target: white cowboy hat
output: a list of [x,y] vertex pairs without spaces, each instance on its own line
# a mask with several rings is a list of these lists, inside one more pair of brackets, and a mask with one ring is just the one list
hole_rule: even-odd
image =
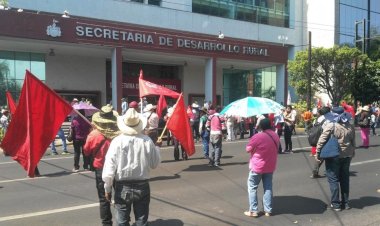
[[368,107],[367,105],[363,107],[362,110],[363,111],[369,112],[370,110],[369,105]]
[[148,112],[152,110],[156,109],[156,106],[151,104],[150,104],[146,105],[146,106],[143,110],[143,112]]
[[192,108],[199,108],[200,106],[196,103],[194,103],[190,106],[192,106]]
[[129,108],[126,113],[122,116],[117,117],[117,125],[122,133],[123,133],[127,135],[136,135],[141,133],[145,128],[147,124],[147,119],[140,114],[133,108]]

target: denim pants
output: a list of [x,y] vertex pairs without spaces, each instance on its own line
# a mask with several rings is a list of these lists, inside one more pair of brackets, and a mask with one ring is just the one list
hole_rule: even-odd
[[[338,158],[333,158],[325,159],[326,170],[326,174],[330,188],[331,194],[331,203],[334,208],[339,208],[349,203],[349,170],[351,159],[350,157],[345,158],[341,158],[337,157]],[[339,195],[339,190],[341,193],[341,200],[340,202]]]
[[92,168],[91,161],[91,157],[87,156],[84,155],[83,148],[85,142],[82,140],[73,140],[74,152],[74,167],[75,169],[79,169],[79,162],[81,153],[82,153],[83,159],[83,167],[84,169],[88,169]]
[[133,211],[135,216],[136,222],[136,226],[144,226],[148,225],[149,208],[150,198],[150,188],[149,183],[146,179],[146,181],[137,181],[133,182],[121,181],[116,181],[115,186],[115,200],[116,216],[117,226],[129,226],[131,209],[133,205]]
[[249,207],[249,211],[254,212],[259,212],[258,209],[258,205],[257,192],[258,186],[261,180],[263,181],[264,194],[263,197],[263,203],[264,211],[267,213],[272,213],[272,204],[273,198],[272,185],[273,173],[270,173],[258,174],[252,171],[250,171],[247,182],[248,188]]
[[220,164],[220,159],[222,155],[222,136],[221,134],[219,135],[210,135],[210,141],[212,145],[213,149],[212,156],[211,155],[212,162],[216,164]]
[[202,140],[203,149],[204,155],[208,157],[209,155],[209,149],[210,137],[210,133],[209,131],[205,129],[201,134]]
[[[67,151],[66,137],[65,136],[64,132],[62,128],[60,128],[57,135],[59,136],[62,141],[63,149],[63,151]],[[54,139],[51,145],[52,152],[56,152],[55,140]]]
[[110,202],[107,201],[105,197],[105,194],[104,183],[102,179],[102,169],[96,169],[95,172],[96,186],[98,194],[99,201],[100,215],[100,216],[102,223],[103,226],[112,226],[112,214],[110,206]]

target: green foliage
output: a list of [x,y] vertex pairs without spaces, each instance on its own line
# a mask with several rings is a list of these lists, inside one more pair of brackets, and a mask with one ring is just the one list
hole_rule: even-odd
[[[350,94],[350,89],[354,77],[354,70],[352,70],[352,63],[362,55],[360,51],[355,48],[351,48],[347,46],[340,47],[336,46],[332,48],[312,48],[311,77],[312,97],[317,90],[321,92],[326,92],[331,100],[333,104],[338,104],[345,97]],[[308,54],[306,50],[297,53],[295,59],[289,62],[288,67],[290,74],[290,83],[296,90],[297,94],[306,99],[307,89]]]
[[9,79],[9,68],[8,64],[4,61],[0,61],[0,106],[5,106],[7,105],[6,96],[6,91],[8,90],[12,92],[13,92],[13,97],[15,100],[17,99],[21,89],[21,87],[15,80]]
[[8,0],[0,0],[0,5],[4,5],[2,6],[6,7],[10,4],[8,4]]

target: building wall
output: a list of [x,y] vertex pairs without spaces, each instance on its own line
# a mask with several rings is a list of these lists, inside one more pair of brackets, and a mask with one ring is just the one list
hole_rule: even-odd
[[69,90],[92,91],[100,91],[102,104],[106,103],[106,75],[105,60],[104,58],[100,58],[82,57],[70,55],[71,56],[61,55],[57,55],[53,57],[47,55],[46,62],[46,84],[51,88],[57,90]]
[[[230,37],[242,39],[262,41],[277,43],[282,44],[282,41],[278,40],[278,35],[284,35],[288,36],[288,40],[286,44],[295,45],[296,41],[297,29],[283,28],[217,17],[204,15],[191,12],[160,7],[128,1],[100,0],[93,1],[87,0],[67,0],[63,1],[51,0],[35,0],[31,1],[17,0],[9,0],[10,6],[14,8],[20,8],[32,10],[62,14],[64,10],[68,10],[72,17],[78,16],[92,18],[149,26],[184,31],[213,35],[217,36],[220,30],[224,33],[225,37]],[[162,3],[174,5],[174,0],[170,0]],[[179,0],[185,2],[182,6],[189,5],[189,0]]]

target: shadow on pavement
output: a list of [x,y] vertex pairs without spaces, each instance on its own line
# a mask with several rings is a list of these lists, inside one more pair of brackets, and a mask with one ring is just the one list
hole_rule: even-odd
[[152,226],[183,226],[184,224],[181,220],[175,219],[169,219],[165,220],[161,219],[157,219],[157,220],[149,222],[149,225]]
[[208,171],[223,170],[223,167],[234,165],[243,165],[247,164],[247,161],[243,161],[245,162],[237,162],[223,163],[223,162],[217,167],[213,166],[209,166],[207,163],[199,165],[192,165],[187,168],[182,171]]
[[72,174],[72,172],[66,171],[62,171],[58,172],[48,174],[44,174],[40,176],[51,177],[55,177],[64,176]]
[[167,180],[175,179],[179,179],[181,176],[177,174],[172,175],[174,176],[162,176],[154,177],[149,179],[150,182],[154,181]]
[[362,209],[365,207],[372,206],[380,204],[380,198],[378,197],[371,197],[365,196],[367,197],[362,197],[358,199],[356,199],[350,200],[350,206],[351,208]]
[[320,199],[316,199],[307,197],[297,196],[275,196],[273,201],[274,205],[275,214],[291,214],[295,215],[314,214],[320,214],[326,211],[326,204],[322,201]]

